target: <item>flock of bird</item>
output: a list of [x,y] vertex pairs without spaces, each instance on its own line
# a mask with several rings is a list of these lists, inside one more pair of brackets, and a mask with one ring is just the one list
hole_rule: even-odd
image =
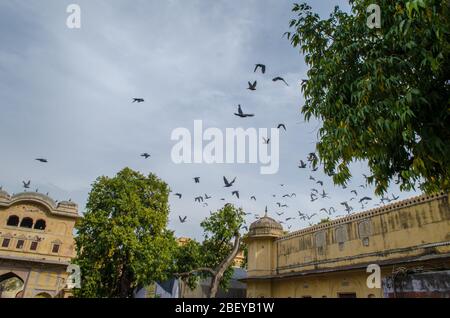
[[[295,220],[306,221],[310,226],[314,224],[311,220],[316,216],[327,219],[344,216],[353,213],[354,207],[352,202],[361,204],[361,209],[365,208],[372,198],[368,196],[360,196],[356,189],[351,190],[349,199],[340,203],[341,207],[327,206],[325,200],[330,199],[330,195],[324,190],[324,182],[310,174],[307,180],[314,185],[311,189],[309,196],[311,203],[319,200],[325,205],[316,211],[305,212],[297,209],[297,213],[295,216],[287,215],[289,207],[287,203],[281,201],[292,199],[297,197],[296,192],[287,193],[280,195],[281,200],[276,200],[275,204],[278,211],[274,212],[278,217],[278,222],[285,225],[290,230]],[[298,169],[309,169],[312,174],[318,170],[317,164],[318,160],[316,153],[309,153],[305,159],[298,162]],[[229,179],[223,175],[223,188],[230,189],[231,197],[237,199],[241,198],[239,190],[234,188],[237,178]],[[208,201],[214,196],[206,194],[202,195],[197,195],[193,197],[194,203],[199,204],[203,207],[209,207]],[[254,113],[245,113],[239,103],[237,112],[234,115],[241,118],[254,117]],[[393,195],[390,197],[382,197],[380,202],[376,206],[382,205],[396,200],[400,197]],[[262,64],[255,64],[254,72],[260,70],[262,74],[266,74],[266,65]],[[248,83],[248,90],[253,91],[257,89],[257,80]],[[282,81],[286,86],[290,86],[282,77],[277,76],[272,79],[273,82]],[[23,187],[25,191],[31,187],[31,180],[23,181]],[[145,99],[136,97],[132,99],[132,103],[143,103]],[[188,216],[178,215],[179,221],[183,223],[187,222]],[[287,131],[285,123],[279,123],[276,128]],[[151,156],[147,151],[139,155],[145,159],[149,159]],[[48,163],[47,158],[36,158],[35,160],[41,163]],[[184,197],[182,193],[177,192],[172,194],[180,200]],[[199,184],[201,177],[196,175],[193,179],[194,184]],[[263,138],[263,144],[269,144],[270,138]],[[257,200],[255,195],[250,195],[249,199],[255,201]],[[254,214],[255,219],[261,218],[259,214]],[[248,230],[248,227],[244,224],[241,229]],[[226,198],[221,197],[219,201],[226,201]],[[360,185],[359,187],[365,189],[367,185]],[[272,194],[273,199],[277,197],[277,194]],[[247,217],[253,213],[245,213]],[[339,211],[346,213],[338,215]],[[282,188],[286,184],[280,184]],[[346,189],[345,185],[342,189]]]

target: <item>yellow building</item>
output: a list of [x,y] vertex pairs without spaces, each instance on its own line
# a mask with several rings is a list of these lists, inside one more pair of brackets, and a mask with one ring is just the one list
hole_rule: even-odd
[[73,231],[76,222],[79,217],[77,204],[68,201],[56,203],[46,195],[26,192],[11,196],[6,192],[0,189],[0,297],[66,297],[71,294],[67,287],[67,279],[70,273],[66,272],[69,264],[76,252],[74,244]]
[[[345,217],[286,234],[280,224],[266,215],[251,225],[246,241],[248,245],[248,262],[247,297],[439,297],[450,297],[450,194],[440,193],[431,196],[424,195]],[[381,286],[373,285],[377,281],[381,282]]]

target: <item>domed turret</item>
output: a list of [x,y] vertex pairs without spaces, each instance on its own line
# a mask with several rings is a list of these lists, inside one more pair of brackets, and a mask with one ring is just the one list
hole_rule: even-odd
[[258,237],[262,236],[267,237],[280,237],[283,233],[283,229],[282,225],[272,218],[267,216],[267,208],[266,206],[265,215],[258,220],[254,222],[250,225],[248,236],[251,237]]

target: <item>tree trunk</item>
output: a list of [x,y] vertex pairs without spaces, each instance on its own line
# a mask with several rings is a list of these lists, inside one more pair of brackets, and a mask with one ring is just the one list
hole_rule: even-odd
[[224,274],[224,273],[233,262],[240,249],[241,239],[239,234],[238,232],[235,236],[234,246],[232,251],[216,268],[212,278],[210,287],[209,298],[215,298],[217,294],[219,286],[219,284]]

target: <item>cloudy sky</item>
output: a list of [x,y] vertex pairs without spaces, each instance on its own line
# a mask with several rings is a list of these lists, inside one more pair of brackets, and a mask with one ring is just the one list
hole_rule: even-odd
[[[355,189],[363,195],[373,195],[373,190],[360,188],[366,168],[365,163],[355,163],[352,170],[354,176],[348,190],[333,187],[331,180],[319,171],[313,172],[297,168],[298,161],[314,150],[319,122],[304,123],[300,110],[303,100],[298,84],[307,71],[302,55],[281,36],[288,28],[293,2],[276,0],[213,1],[81,0],[16,0],[0,2],[0,114],[0,185],[10,193],[22,192],[22,180],[32,180],[31,187],[60,200],[71,198],[83,211],[91,183],[100,175],[112,176],[126,166],[144,173],[154,172],[168,183],[173,191],[183,193],[183,199],[171,198],[170,227],[180,236],[201,237],[199,222],[223,204],[222,197],[252,213],[248,219],[249,223],[268,206],[270,214],[278,219],[297,215],[297,210],[310,214],[334,206],[340,215],[345,213],[338,203],[351,198],[350,190]],[[172,131],[179,126],[192,130],[195,119],[202,119],[204,127],[231,128],[243,127],[270,128],[280,123],[286,123],[287,132],[280,132],[280,169],[276,175],[260,175],[260,164],[173,164],[170,154],[175,142],[170,139]],[[66,28],[66,8],[72,2],[81,6],[81,29]],[[310,202],[309,195],[311,187],[322,188],[308,179],[310,174],[324,182],[324,188],[332,198]],[[313,8],[324,16],[329,14],[336,4],[348,9],[347,1],[328,0],[312,2]],[[240,190],[241,199],[231,198],[231,189],[224,189],[221,176],[238,177],[233,189]],[[243,119],[233,116],[238,104],[256,117]],[[206,194],[213,196],[206,207],[194,202],[194,197]],[[293,231],[308,226],[307,222],[296,220],[288,223]],[[253,73],[254,63],[266,63],[266,74]],[[257,90],[253,92],[246,89],[248,81],[258,80]],[[270,80],[276,76],[282,76],[291,86]],[[412,196],[393,187],[392,192],[403,197]],[[283,199],[282,194],[296,192],[297,198]],[[133,97],[145,97],[145,103],[131,103]],[[40,157],[48,158],[49,164],[41,164],[33,159]],[[179,215],[188,216],[188,221],[182,225],[178,220]],[[147,160],[140,157],[141,152],[148,152],[153,156]],[[279,210],[276,201],[285,203],[290,207]],[[195,176],[201,176],[201,184],[192,183]],[[326,215],[322,213],[311,220],[316,222]],[[280,218],[274,213],[283,211],[284,215]],[[369,207],[379,202],[375,197]],[[256,202],[249,199],[256,195]]]

